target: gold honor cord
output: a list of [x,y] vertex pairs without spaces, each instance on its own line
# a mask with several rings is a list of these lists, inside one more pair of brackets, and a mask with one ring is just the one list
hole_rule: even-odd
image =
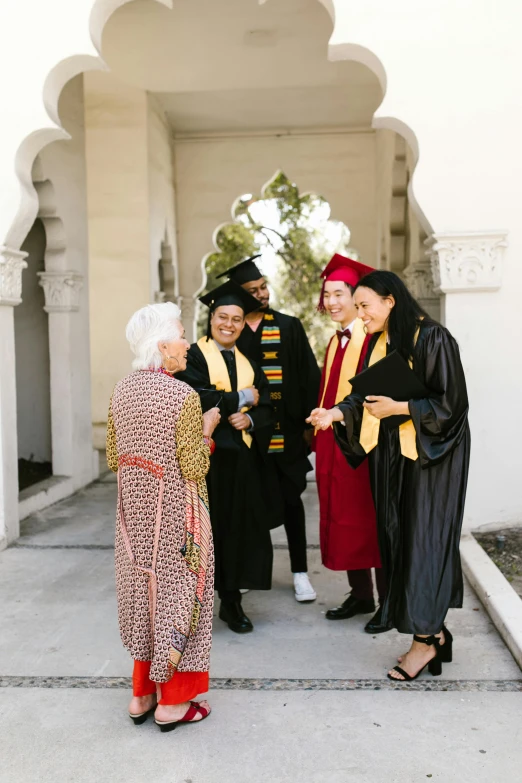
[[[351,337],[346,349],[343,359],[335,400],[335,404],[341,401],[350,394],[352,387],[348,380],[356,375],[361,353],[366,337],[363,323],[358,317],[353,328]],[[331,341],[328,349],[325,366],[325,375],[323,392],[319,407],[323,407],[323,405],[329,381],[331,369],[338,345],[338,339],[336,334]]]
[[[378,442],[380,426],[380,420],[371,414],[367,408],[364,408],[360,437],[360,443],[366,453],[368,453],[377,446]],[[416,432],[412,419],[399,426],[399,433],[401,452],[403,456],[414,461],[418,459],[418,454],[416,446]],[[386,356],[387,339],[387,332],[383,332],[377,341],[371,354],[368,367],[372,365]],[[420,325],[416,331],[414,338],[414,346],[416,345],[420,331]],[[409,361],[410,368],[414,367],[411,358]]]
[[[218,391],[232,392],[230,379],[225,361],[218,347],[211,338],[208,342],[206,337],[202,337],[197,343],[205,358],[208,368],[210,380],[210,384],[215,386]],[[238,383],[238,391],[254,386],[254,371],[250,363],[244,355],[236,348],[234,348],[235,354]],[[243,429],[242,438],[246,445],[250,448],[252,443],[252,436]],[[243,413],[249,410],[248,405],[240,409]]]

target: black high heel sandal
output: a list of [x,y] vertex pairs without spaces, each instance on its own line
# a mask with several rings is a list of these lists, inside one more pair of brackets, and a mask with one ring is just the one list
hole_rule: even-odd
[[442,672],[442,660],[440,654],[442,649],[440,645],[440,640],[436,635],[432,635],[426,638],[414,635],[414,641],[421,643],[424,643],[428,646],[434,646],[436,649],[436,655],[415,674],[417,675],[411,676],[403,669],[399,666],[395,666],[392,671],[397,671],[404,679],[403,680],[393,677],[388,673],[387,678],[395,682],[410,681],[417,679],[427,666],[430,673],[434,676],[439,676]]
[[443,624],[442,629],[444,635],[445,641],[442,645],[439,642],[439,656],[442,663],[448,663],[452,662],[453,658],[452,654],[453,636],[449,630]]

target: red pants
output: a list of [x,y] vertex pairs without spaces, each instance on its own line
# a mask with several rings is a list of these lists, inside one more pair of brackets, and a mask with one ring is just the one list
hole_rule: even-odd
[[[176,672],[168,682],[158,684],[161,690],[161,699],[158,704],[165,705],[175,705],[190,701],[197,695],[208,691],[209,685],[209,672]],[[156,693],[157,684],[149,678],[151,662],[135,660],[133,674],[133,695],[138,697]]]

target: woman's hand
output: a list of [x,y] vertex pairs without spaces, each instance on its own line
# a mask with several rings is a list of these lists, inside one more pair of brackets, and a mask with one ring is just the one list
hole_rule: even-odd
[[322,430],[328,429],[334,421],[342,421],[343,416],[339,408],[334,408],[330,410],[322,408],[317,408],[312,411],[310,415],[306,420],[307,423],[310,423],[314,426]]
[[219,408],[215,407],[210,409],[203,414],[203,437],[211,437],[216,427],[220,423],[221,416]]
[[250,418],[244,413],[239,412],[231,415],[228,419],[229,423],[237,430],[241,431],[244,430],[248,430],[252,426]]
[[407,402],[398,402],[389,397],[372,395],[365,398],[364,407],[374,416],[379,419],[383,419],[395,415],[409,415],[409,407]]

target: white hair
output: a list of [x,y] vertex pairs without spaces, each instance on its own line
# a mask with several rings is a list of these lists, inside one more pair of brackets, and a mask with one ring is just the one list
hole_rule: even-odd
[[180,319],[181,315],[180,307],[171,302],[160,303],[148,305],[135,312],[130,319],[126,328],[126,337],[135,356],[132,366],[134,370],[147,369],[160,369],[163,359],[157,343],[163,342],[168,343],[181,337],[183,329]]

